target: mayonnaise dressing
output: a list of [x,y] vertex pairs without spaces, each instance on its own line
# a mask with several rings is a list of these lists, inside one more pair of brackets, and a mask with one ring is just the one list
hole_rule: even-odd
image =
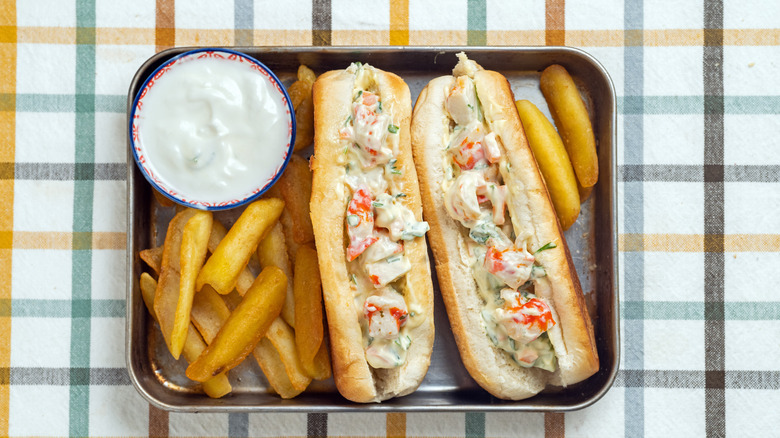
[[243,198],[272,178],[280,165],[289,145],[289,118],[286,108],[268,80],[247,63],[218,58],[201,58],[177,64],[157,80],[144,98],[141,116],[138,123],[138,134],[147,156],[147,163],[163,182],[182,197],[205,202],[219,202]]

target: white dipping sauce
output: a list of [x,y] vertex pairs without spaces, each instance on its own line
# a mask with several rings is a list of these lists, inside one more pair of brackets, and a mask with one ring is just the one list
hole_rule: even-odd
[[162,181],[182,197],[205,202],[218,202],[244,198],[271,178],[281,162],[288,145],[288,122],[287,109],[268,80],[246,62],[239,62],[216,58],[200,58],[177,64],[157,80],[144,98],[141,118],[138,123],[138,134],[148,156],[148,164]]

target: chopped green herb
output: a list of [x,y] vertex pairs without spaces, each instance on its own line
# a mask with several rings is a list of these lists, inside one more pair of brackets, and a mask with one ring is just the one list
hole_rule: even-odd
[[358,61],[359,62],[354,62],[354,63],[357,67],[358,68],[362,68],[362,63]]
[[534,254],[536,254],[542,251],[555,248],[558,246],[552,242],[549,242],[543,246],[535,251]]
[[393,263],[399,261],[401,257],[400,255],[395,255],[397,256],[393,256],[386,259],[387,263]]
[[414,311],[410,311],[409,314],[410,317],[414,317],[416,316],[416,312]]
[[380,101],[379,100],[377,108],[377,112],[381,112],[380,113],[383,111],[382,108],[382,102]]
[[376,208],[380,208],[384,206],[384,204],[380,202],[376,201],[373,201],[372,204],[372,206]]
[[399,127],[391,124],[391,125],[388,126],[388,130],[389,132],[394,134],[398,132],[399,131]]
[[347,215],[346,219],[349,226],[353,227],[357,226],[360,222],[360,220],[359,216],[352,214],[348,215]]
[[395,195],[396,198],[406,197],[407,196],[404,192],[400,192]]
[[356,285],[357,285],[357,281],[356,276],[355,274],[351,274],[351,281]]
[[346,119],[343,126],[347,127],[352,120],[352,116],[350,114]]
[[511,163],[508,161],[507,160],[506,166],[506,170],[509,171],[511,170]]
[[398,168],[393,167],[391,171],[391,174],[400,175],[402,174],[401,170],[397,169]]

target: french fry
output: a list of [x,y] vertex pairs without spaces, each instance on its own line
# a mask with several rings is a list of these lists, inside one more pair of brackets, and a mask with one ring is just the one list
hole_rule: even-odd
[[211,344],[224,323],[229,317],[231,312],[222,297],[208,285],[194,295],[191,317],[192,323],[203,337],[207,344]]
[[231,311],[235,309],[242,300],[242,297],[235,288],[231,293],[227,294],[228,295],[221,296],[227,306]]
[[296,124],[296,138],[294,146],[294,151],[299,151],[312,143],[314,130],[313,115],[312,85],[316,79],[314,72],[305,65],[301,65],[298,70],[297,79],[288,89],[288,93],[295,112]]
[[186,376],[192,380],[203,382],[220,373],[231,369],[237,365],[251,352],[266,333],[271,324],[279,315],[285,297],[286,277],[280,269],[275,267],[267,267],[257,277],[239,305],[230,315],[216,336],[199,358],[187,367]]
[[278,318],[273,321],[266,334],[266,338],[269,339],[279,354],[286,370],[286,374],[292,385],[297,390],[304,390],[312,380],[303,369],[296,347],[296,337],[291,327],[285,323],[282,318]]
[[[203,340],[198,334],[194,326],[189,324],[187,335],[182,352],[185,359],[189,363],[194,362],[206,347],[206,345]],[[232,387],[225,373],[222,373],[202,383],[203,390],[210,398],[219,398],[231,392]],[[147,273],[142,273],[140,280],[140,286],[143,300],[151,316],[156,320],[156,316],[154,312],[154,301],[157,282]]]
[[321,281],[318,260],[316,251],[309,247],[303,246],[298,251],[295,262],[294,277],[294,295],[296,324],[295,343],[302,367],[310,377],[317,379],[325,379],[330,373],[330,365],[324,368],[315,366],[315,357],[321,349],[324,336],[322,305],[322,294]]
[[266,337],[260,341],[253,351],[253,355],[273,390],[284,399],[289,399],[294,397],[301,393],[304,389],[296,389],[292,384],[289,378],[284,364],[281,359],[280,355],[270,340]]
[[278,222],[258,245],[257,254],[261,268],[269,266],[275,266],[279,268],[284,272],[288,279],[286,297],[281,314],[283,319],[291,326],[295,327],[294,308],[293,283],[293,274],[292,267],[289,260],[282,224]]
[[313,362],[313,379],[318,380],[323,380],[331,377],[332,371],[328,347],[327,340],[327,336],[325,336],[316,355],[315,356]]
[[580,207],[580,201],[577,186],[577,182],[571,162],[561,139],[553,126],[536,106],[528,100],[519,100],[515,103],[530,146],[546,185],[562,227],[565,231],[573,224],[579,215]]
[[289,214],[293,240],[297,243],[302,244],[315,241],[309,207],[312,190],[312,174],[307,160],[297,155],[292,155],[287,167],[278,183],[279,191],[285,203],[285,212]]
[[138,253],[140,257],[152,270],[155,275],[159,275],[162,258],[163,246],[159,246],[161,247],[157,247],[143,250]]
[[178,360],[183,347],[190,321],[190,313],[195,292],[195,280],[205,260],[208,241],[212,226],[212,214],[208,211],[198,211],[186,224],[183,231],[180,256],[181,274],[179,294],[171,340],[172,354]]
[[[223,224],[216,220],[214,220],[212,224],[212,230],[209,238],[208,247],[209,251],[213,253],[227,234],[227,230]],[[240,271],[235,288],[242,297],[249,288],[254,280],[255,277],[252,273],[248,266]]]
[[259,242],[276,221],[284,208],[284,202],[278,199],[270,198],[253,202],[247,207],[210,256],[201,270],[196,281],[196,290],[200,290],[205,284],[209,284],[219,293],[223,295],[230,293],[236,285],[240,273],[247,265]]
[[554,120],[570,158],[578,180],[583,187],[590,187],[596,184],[598,177],[598,159],[592,125],[585,105],[573,80],[565,68],[559,65],[551,65],[542,72],[540,80],[540,88],[547,102]]
[[166,235],[158,283],[155,294],[154,307],[166,344],[171,352],[171,339],[176,309],[178,303],[180,276],[180,254],[183,229],[187,222],[198,210],[185,209],[175,215],[170,221]]
[[170,207],[176,204],[173,201],[165,196],[161,193],[156,190],[151,191],[153,192],[154,197],[159,204],[164,207]]

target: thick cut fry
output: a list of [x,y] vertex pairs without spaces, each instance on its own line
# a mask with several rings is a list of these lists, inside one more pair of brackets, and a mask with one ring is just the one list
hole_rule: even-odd
[[534,104],[526,100],[518,100],[516,104],[529,144],[545,182],[563,230],[568,229],[577,219],[580,209],[580,202],[575,174],[565,148],[561,139],[553,126]]
[[[194,362],[206,347],[206,344],[198,334],[194,326],[190,324],[188,330],[182,353],[185,359],[189,363]],[[202,383],[203,390],[210,398],[219,398],[231,392],[232,387],[225,373],[222,373],[207,381]],[[155,319],[154,308],[154,300],[157,283],[148,273],[143,273],[140,278],[140,287],[144,302],[152,317]]]
[[208,285],[207,285],[195,295],[191,312],[192,323],[203,337],[207,344],[211,344],[213,340],[223,325],[230,315],[231,311],[226,304],[222,297]]
[[578,181],[578,191],[580,199],[581,204],[585,202],[590,196],[593,190],[594,186],[588,187],[583,187]]
[[247,265],[259,242],[277,220],[284,207],[284,203],[281,199],[270,198],[253,202],[248,206],[218,245],[201,270],[196,281],[196,290],[200,290],[204,284],[209,284],[219,293],[223,295],[231,292],[236,285],[240,273]]
[[[216,220],[214,220],[212,224],[212,230],[209,237],[208,250],[213,253],[227,234],[227,230],[223,224]],[[235,288],[242,297],[251,285],[255,277],[247,265],[239,274]]]
[[174,358],[178,359],[184,344],[190,320],[190,313],[195,292],[195,280],[205,260],[207,249],[207,245],[212,226],[212,214],[208,211],[199,211],[188,221],[183,230],[180,256],[181,274],[179,294],[171,340],[172,354]]
[[261,269],[270,266],[275,266],[279,268],[284,272],[288,279],[287,289],[285,302],[282,309],[282,318],[291,326],[295,327],[294,314],[293,275],[292,267],[289,260],[282,224],[278,222],[258,246],[257,253]]
[[559,65],[551,65],[542,72],[540,80],[540,86],[570,158],[578,180],[583,187],[591,187],[598,181],[598,159],[592,125],[585,105],[573,80],[565,68]]
[[251,352],[266,333],[273,320],[278,317],[285,297],[286,277],[280,269],[275,267],[267,267],[260,273],[239,305],[231,314],[214,339],[200,357],[187,368],[186,374],[188,378],[197,381],[204,381],[222,372],[229,370],[237,365]]
[[296,325],[295,343],[302,366],[308,375],[313,378],[320,379],[325,378],[321,375],[322,370],[314,366],[314,360],[319,351],[323,341],[324,335],[322,304],[322,291],[317,252],[306,246],[299,248],[295,261],[294,280],[294,293]]
[[167,346],[171,351],[171,337],[176,309],[178,303],[180,276],[180,254],[183,229],[188,220],[197,213],[197,210],[185,209],[175,215],[169,223],[166,235],[160,273],[155,295],[154,308]]
[[165,196],[161,193],[156,190],[153,190],[153,193],[154,197],[159,204],[164,207],[170,207],[176,204],[173,201]]
[[292,236],[295,242],[301,244],[315,241],[310,213],[310,201],[312,190],[312,174],[307,160],[294,154],[290,159],[289,163],[278,183],[280,192],[285,203],[285,211],[289,213],[292,230]]
[[304,390],[295,389],[286,373],[286,369],[279,354],[269,339],[266,337],[261,340],[253,351],[253,355],[267,379],[273,390],[284,399],[289,399],[295,397]]
[[327,335],[323,340],[318,351],[313,360],[313,379],[318,380],[323,380],[332,376],[332,370],[327,341]]
[[138,253],[140,257],[149,267],[153,271],[155,275],[159,275],[162,258],[163,248],[162,246],[158,247],[143,250]]
[[291,327],[285,323],[282,318],[277,318],[271,325],[266,334],[266,338],[270,340],[273,345],[278,352],[286,370],[286,373],[293,387],[298,390],[304,390],[312,380],[303,369],[296,348],[296,340],[295,335]]
[[312,143],[314,127],[313,124],[313,111],[312,86],[316,78],[314,72],[305,65],[300,65],[298,71],[298,80],[292,84],[288,89],[288,93],[295,112],[297,130],[294,151],[299,151]]

